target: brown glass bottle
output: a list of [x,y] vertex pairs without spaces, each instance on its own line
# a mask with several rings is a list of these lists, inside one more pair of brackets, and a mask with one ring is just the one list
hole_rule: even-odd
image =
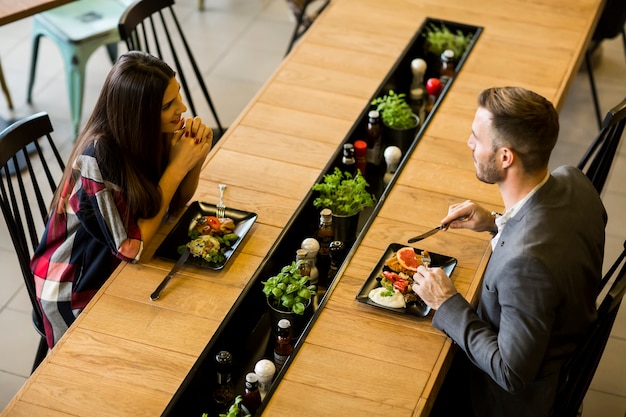
[[291,323],[288,319],[281,319],[278,323],[278,329],[274,347],[274,362],[278,372],[283,367],[289,356],[293,352],[294,346],[290,333]]
[[347,143],[343,145],[342,169],[343,172],[348,172],[354,177],[357,171],[355,158],[354,155],[354,145],[351,143]]
[[254,373],[251,372],[246,375],[244,391],[242,395],[242,401],[241,403],[243,411],[251,415],[254,415],[261,405],[261,397],[260,392],[258,388],[258,376]]
[[368,121],[366,129],[366,142],[367,144],[366,161],[376,166],[380,165],[382,161],[382,136],[380,124],[380,117],[379,112],[375,110],[368,111]]
[[320,244],[320,248],[318,254],[318,262],[317,262],[319,274],[318,283],[318,287],[326,288],[327,282],[328,269],[330,265],[330,257],[329,252],[330,244],[334,239],[334,232],[332,220],[332,211],[327,208],[320,211],[320,218],[318,228],[316,234],[316,238]]
[[446,85],[455,74],[456,60],[455,54],[453,50],[447,49],[441,54],[440,59],[441,65],[440,70],[440,74],[439,78],[444,88]]

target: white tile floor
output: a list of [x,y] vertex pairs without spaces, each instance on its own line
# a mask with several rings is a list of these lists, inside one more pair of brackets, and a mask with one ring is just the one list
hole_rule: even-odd
[[[283,57],[294,24],[284,0],[205,0],[205,11],[196,10],[196,0],[179,0],[175,7],[188,37],[202,47],[196,54],[223,125],[229,126],[278,65]],[[7,109],[4,97],[0,96],[0,117],[21,117],[40,111],[48,111],[55,129],[54,138],[66,155],[72,144],[64,69],[57,46],[43,38],[40,48],[39,67],[31,107],[24,102],[30,56],[31,18],[0,27],[0,56],[16,109],[12,113]],[[30,305],[22,283],[18,265],[4,222],[0,222],[0,261],[2,268],[0,276],[0,409],[4,408],[29,375],[38,339],[30,321]],[[583,417],[625,417],[626,411],[626,307],[619,314],[603,358],[584,404]],[[597,132],[586,73],[582,70],[578,75],[561,112],[562,132],[554,153],[552,165],[575,164]],[[622,146],[603,196],[609,215],[606,258],[608,262],[617,256],[626,236],[626,187],[623,180],[626,176],[626,147]],[[620,38],[605,42],[601,59],[595,71],[604,113],[626,96],[626,64]],[[97,50],[88,63],[84,108],[85,116],[93,106],[103,80],[111,65],[105,51]]]

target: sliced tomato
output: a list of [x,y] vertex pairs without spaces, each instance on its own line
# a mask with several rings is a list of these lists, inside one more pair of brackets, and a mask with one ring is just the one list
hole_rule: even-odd
[[403,294],[407,292],[409,282],[406,280],[402,279],[398,281],[395,281],[392,286]]
[[382,272],[384,276],[392,282],[400,281],[404,280],[401,276],[395,273],[390,271],[385,270]]
[[221,224],[220,220],[217,217],[213,216],[206,216],[205,219],[207,224],[214,230],[220,230]]

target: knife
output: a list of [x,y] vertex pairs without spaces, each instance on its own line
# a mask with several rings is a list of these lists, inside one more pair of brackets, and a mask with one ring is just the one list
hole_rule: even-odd
[[[422,234],[412,238],[408,240],[408,243],[413,243],[424,239],[431,236],[441,230],[446,229],[449,225],[449,223],[444,223]],[[451,221],[454,221],[458,220],[463,221],[467,220],[469,216],[462,216]]]
[[442,224],[422,234],[409,239],[407,243],[413,243],[424,239],[431,236],[441,230],[447,227],[449,225],[447,224]]
[[155,290],[150,296],[150,299],[153,301],[159,299],[161,291],[162,291],[170,280],[176,273],[179,269],[186,261],[189,257],[190,251],[189,247],[186,247],[180,257],[170,271],[159,285]]

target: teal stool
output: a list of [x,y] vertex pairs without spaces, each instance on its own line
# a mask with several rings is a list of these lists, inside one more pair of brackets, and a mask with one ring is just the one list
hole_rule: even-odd
[[60,49],[64,62],[66,74],[72,125],[75,139],[78,134],[82,110],[85,73],[85,66],[92,53],[100,46],[106,45],[112,62],[117,58],[117,45],[120,40],[118,29],[118,23],[126,7],[127,0],[123,2],[116,0],[78,0],[36,15],[33,20],[32,49],[32,54],[27,94],[27,102],[31,103],[40,36],[46,36],[55,42]]

